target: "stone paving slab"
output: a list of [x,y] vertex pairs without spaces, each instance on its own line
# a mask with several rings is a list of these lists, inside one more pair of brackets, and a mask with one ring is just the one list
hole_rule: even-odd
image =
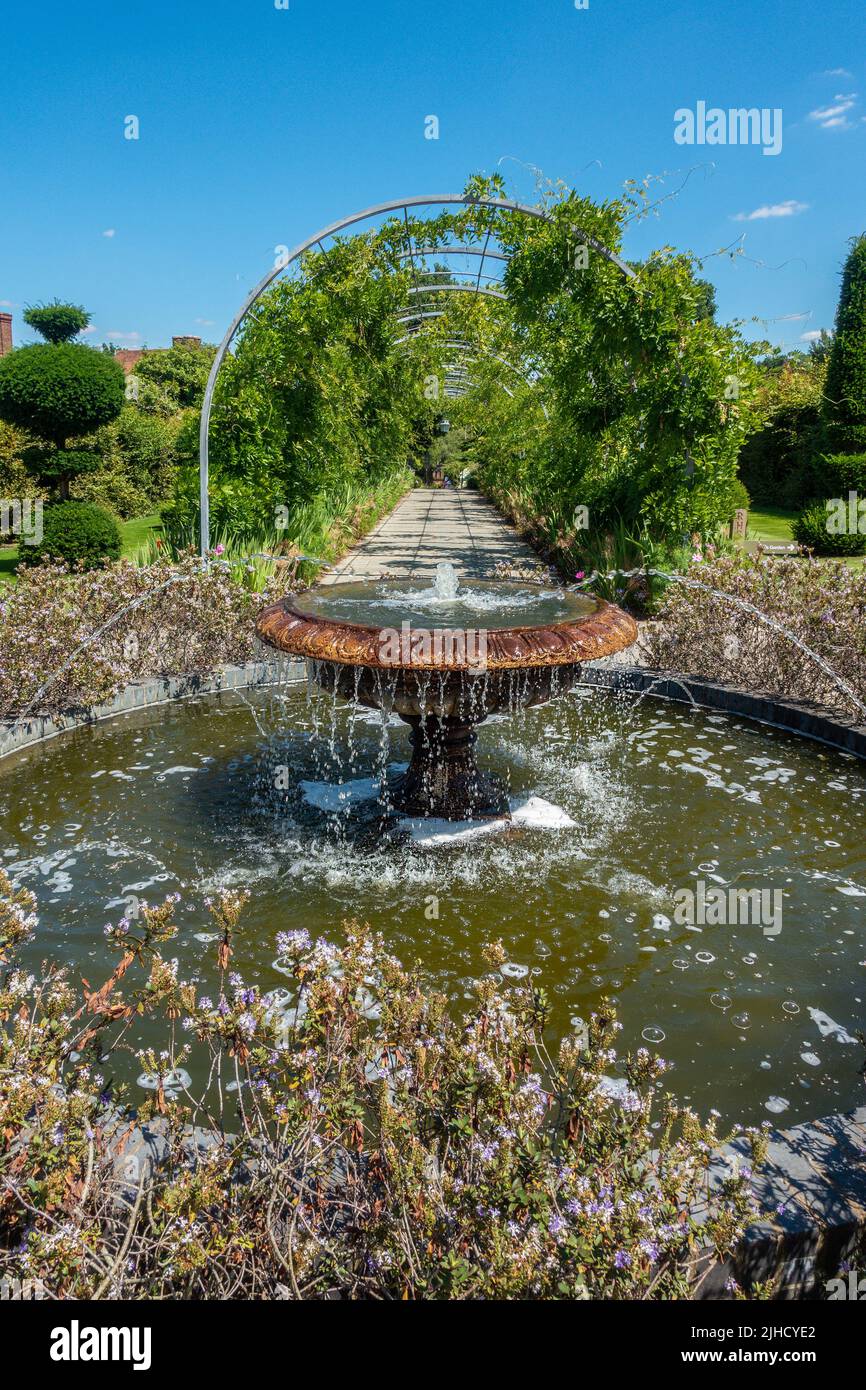
[[385,572],[394,577],[432,579],[438,562],[449,560],[466,579],[491,579],[498,563],[538,565],[538,557],[482,494],[470,489],[417,489],[408,493],[382,522],[319,582],[326,584],[378,578]]

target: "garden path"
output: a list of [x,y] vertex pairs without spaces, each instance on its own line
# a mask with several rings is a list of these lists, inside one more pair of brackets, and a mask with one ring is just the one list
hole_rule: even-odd
[[322,584],[379,578],[383,571],[400,578],[432,578],[439,561],[450,561],[465,578],[492,578],[497,564],[538,564],[538,557],[488,500],[475,490],[418,488],[409,492],[377,527],[323,577]]

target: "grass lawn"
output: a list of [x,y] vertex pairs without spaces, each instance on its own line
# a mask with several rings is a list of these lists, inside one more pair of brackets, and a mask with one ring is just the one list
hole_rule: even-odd
[[750,508],[748,518],[748,539],[773,544],[791,543],[793,539],[791,526],[797,511],[780,508],[764,507],[760,509]]
[[[763,507],[749,510],[747,546],[754,550],[754,543],[761,542],[774,545],[791,543],[793,539],[791,524],[798,512],[781,508]],[[866,564],[866,557],[862,556],[841,557],[849,567],[856,569]]]
[[121,523],[122,543],[122,555],[128,558],[135,559],[140,547],[144,546],[160,525],[160,516],[159,511]]
[[[122,542],[122,556],[135,560],[139,551],[147,542],[150,537],[160,525],[160,515],[159,511],[120,523]],[[18,547],[0,547],[0,583],[14,581],[15,569],[18,559]]]

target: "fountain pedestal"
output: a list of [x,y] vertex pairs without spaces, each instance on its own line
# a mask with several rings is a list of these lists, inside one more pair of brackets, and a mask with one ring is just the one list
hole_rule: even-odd
[[412,757],[408,769],[389,789],[389,798],[395,809],[410,817],[431,817],[455,820],[511,818],[506,790],[496,776],[479,771],[475,755],[477,736],[475,724],[455,717],[413,716],[404,714],[400,716],[411,728]]
[[[460,820],[509,817],[506,791],[497,778],[479,771],[475,757],[476,729],[491,713],[516,711],[548,702],[572,687],[579,677],[581,663],[598,659],[632,644],[638,632],[634,620],[622,610],[584,594],[521,583],[478,582],[461,591],[453,575],[438,574],[434,590],[420,594],[410,580],[336,584],[302,595],[290,595],[262,611],[256,624],[259,636],[280,650],[307,659],[313,678],[321,688],[355,703],[397,715],[412,728],[412,757],[406,773],[389,788],[391,806],[409,816]],[[449,619],[448,627],[427,627],[430,618]]]

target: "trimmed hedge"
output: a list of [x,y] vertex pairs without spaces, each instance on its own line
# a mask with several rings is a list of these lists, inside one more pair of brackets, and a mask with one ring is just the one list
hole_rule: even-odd
[[20,563],[26,565],[39,563],[45,556],[61,560],[72,566],[80,565],[85,569],[92,569],[106,561],[119,559],[121,549],[121,534],[117,522],[108,511],[92,503],[76,501],[68,501],[46,507],[44,514],[42,543],[36,547],[22,546]]
[[825,501],[816,501],[802,511],[793,523],[792,530],[796,541],[821,556],[842,556],[861,555],[866,549],[866,534],[841,532],[836,534],[828,529],[832,513]]

